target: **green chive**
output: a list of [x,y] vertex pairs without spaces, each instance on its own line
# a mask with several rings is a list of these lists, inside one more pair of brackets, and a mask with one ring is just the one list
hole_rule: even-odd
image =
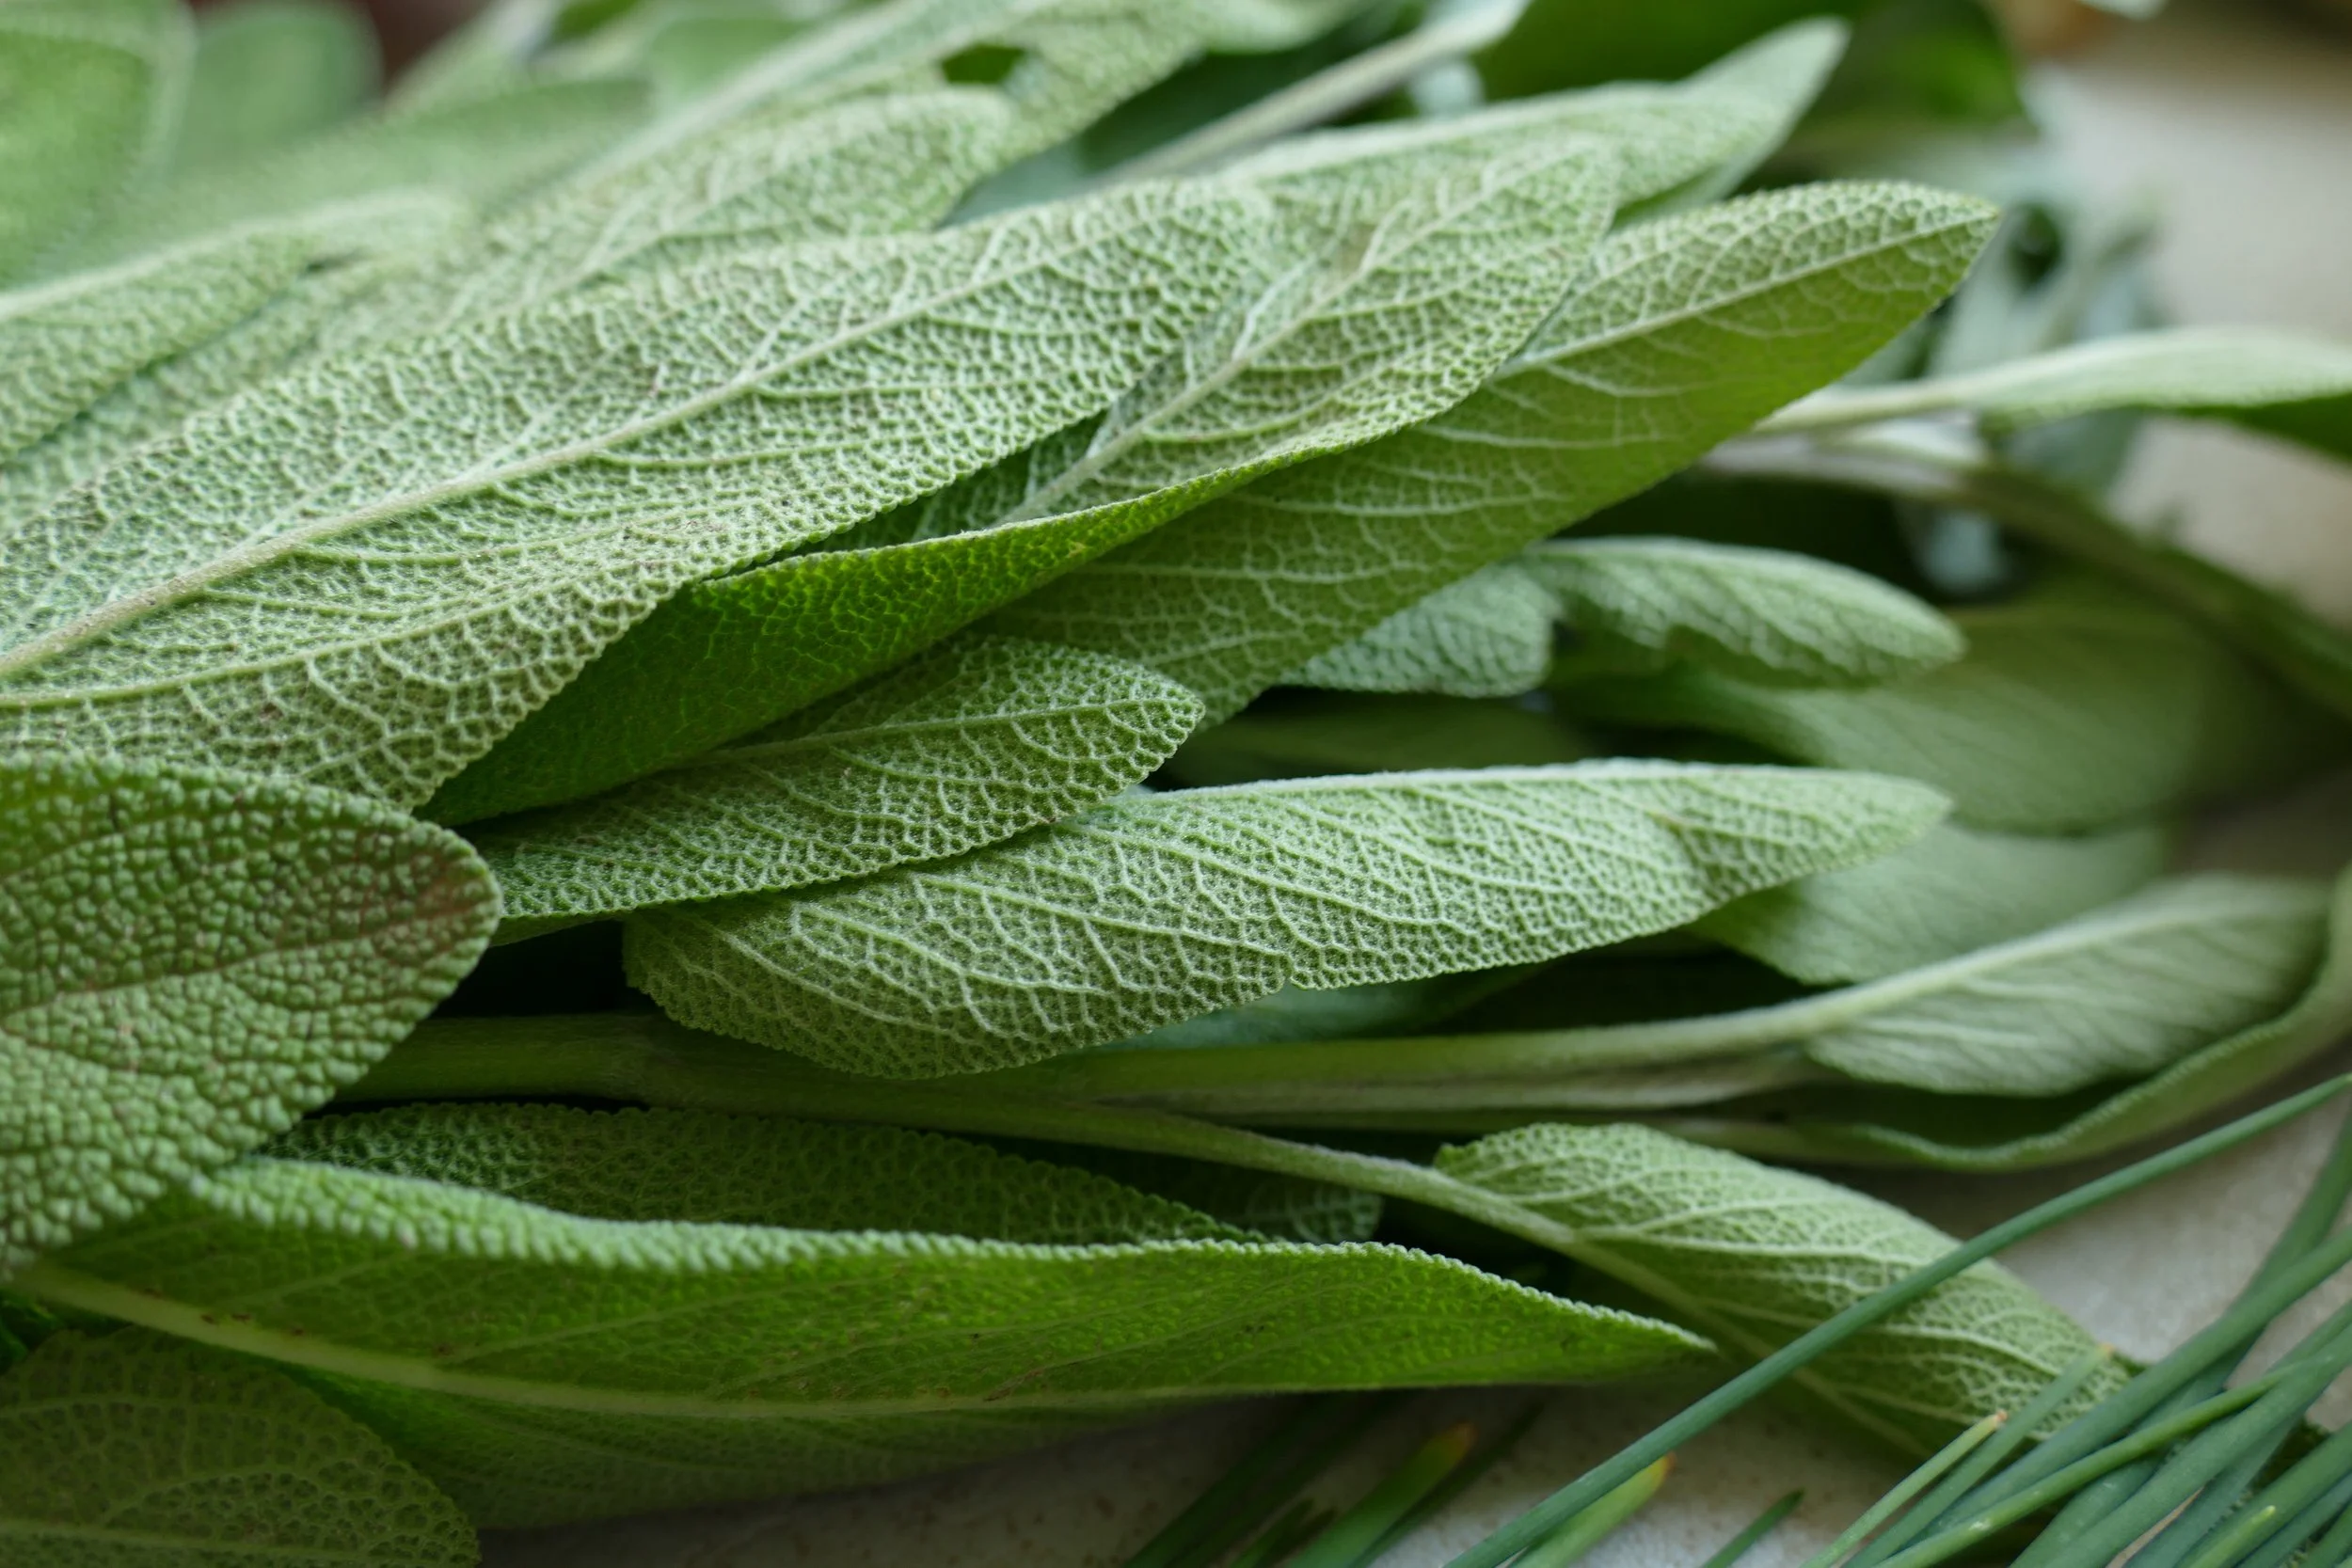
[[2189,1568],[2227,1568],[2298,1518],[2306,1508],[2344,1482],[2352,1472],[2352,1426],[2334,1433],[2254,1499],[2247,1515],[2189,1560]]
[[1355,1396],[1330,1396],[1305,1402],[1294,1415],[1250,1450],[1128,1561],[1125,1568],[1191,1568],[1211,1562],[1253,1530],[1357,1437],[1388,1402]]
[[1465,1461],[1476,1441],[1476,1429],[1465,1421],[1448,1427],[1431,1437],[1363,1498],[1320,1534],[1294,1560],[1292,1568],[1352,1568],[1371,1560],[1375,1549],[1395,1525]]
[[[2239,1561],[2238,1568],[2281,1568],[2318,1532],[2333,1522],[2352,1515],[2352,1477],[2348,1475],[2260,1546]],[[2308,1560],[2314,1564],[2326,1562],[2324,1554],[2314,1553]]]
[[2009,1421],[2006,1412],[1995,1412],[1975,1423],[1900,1481],[1850,1525],[1840,1535],[1805,1563],[1804,1568],[1833,1568],[1899,1512],[2000,1433]]
[[1805,1495],[1802,1489],[1789,1492],[1770,1506],[1703,1564],[1701,1568],[1732,1568],[1802,1504]]
[[1702,1399],[1458,1556],[1448,1568],[1499,1568],[1648,1465],[1758,1397],[1824,1353],[1972,1266],[2025,1238],[2294,1119],[2352,1087],[2352,1078],[2340,1077],[2043,1203],[1990,1229],[1907,1276],[1846,1308]]
[[1332,1511],[1319,1508],[1310,1499],[1302,1497],[1296,1501],[1234,1559],[1229,1568],[1266,1568],[1281,1560],[1326,1528],[1337,1514]]
[[1531,1403],[1491,1442],[1480,1448],[1391,1528],[1388,1533],[1375,1543],[1365,1560],[1376,1560],[1407,1535],[1472,1485],[1518,1443],[1541,1414],[1541,1403]]
[[1517,1561],[1516,1568],[1563,1568],[1582,1559],[1592,1548],[1620,1527],[1656,1494],[1671,1471],[1673,1461],[1670,1454],[1653,1463],[1527,1550]]

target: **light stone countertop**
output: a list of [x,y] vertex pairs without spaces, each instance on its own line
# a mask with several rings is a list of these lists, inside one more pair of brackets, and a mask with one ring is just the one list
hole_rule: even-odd
[[[2090,57],[2041,71],[2035,86],[2063,148],[2093,189],[2117,199],[2144,193],[2161,202],[2167,226],[2155,267],[2182,320],[2313,326],[2352,338],[2352,50],[2241,7],[2192,7],[2117,35]],[[1266,1428],[1275,1406],[1227,1406],[923,1481],[846,1494],[488,1538],[490,1568],[843,1568],[923,1563],[938,1568],[1111,1568]],[[2337,1118],[2320,1116],[2012,1250],[2010,1264],[2126,1354],[2154,1356],[2211,1318],[2252,1269],[2321,1157]],[[2352,623],[2352,474],[2238,436],[2167,428],[2146,444],[2124,492],[2135,515],[2180,517],[2186,539]],[[1794,1564],[1878,1496],[1900,1472],[1825,1432],[1765,1409],[1733,1419],[1687,1449],[1659,1500],[1589,1559],[1594,1568],[1691,1568],[1781,1493],[1805,1487],[1806,1506],[1749,1560],[1756,1568]],[[1459,1415],[1497,1424],[1536,1398],[1546,1412],[1512,1457],[1390,1560],[1398,1568],[1431,1568],[1673,1410],[1676,1398],[1613,1389],[1423,1395],[1326,1484],[1345,1499],[1426,1433]],[[2214,834],[2211,855],[2234,864],[2317,865],[2352,849],[2352,781],[2335,781],[2284,810]],[[1947,1227],[1968,1230],[2082,1180],[2078,1170],[1986,1181],[1912,1174],[1877,1180],[1875,1189]],[[2352,1390],[2339,1386],[2323,1414],[2352,1418]]]

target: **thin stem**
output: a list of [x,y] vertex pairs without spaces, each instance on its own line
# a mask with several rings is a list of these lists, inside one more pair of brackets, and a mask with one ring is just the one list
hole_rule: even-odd
[[1361,1396],[1329,1396],[1311,1399],[1241,1459],[1126,1562],[1126,1568],[1182,1568],[1211,1562],[1257,1526],[1357,1437],[1376,1416],[1379,1402]]
[[2254,1498],[2246,1516],[2189,1560],[2187,1568],[2226,1568],[2268,1539],[2352,1476],[2352,1426],[2337,1431]]
[[1672,1468],[1672,1455],[1666,1455],[1643,1469],[1527,1550],[1518,1560],[1518,1568],[1564,1568],[1580,1560],[1650,1500],[1663,1484]]
[[1370,1561],[1380,1542],[1469,1458],[1476,1440],[1475,1428],[1459,1421],[1430,1437],[1351,1509],[1344,1513],[1292,1560],[1291,1568],[1350,1568]]
[[2352,1514],[2352,1476],[2345,1477],[2239,1561],[2238,1568],[2281,1568],[2312,1537],[2339,1518]]

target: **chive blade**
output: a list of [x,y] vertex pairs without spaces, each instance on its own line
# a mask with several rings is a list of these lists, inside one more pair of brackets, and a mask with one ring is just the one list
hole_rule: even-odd
[[1484,1476],[1520,1441],[1541,1414],[1542,1405],[1534,1402],[1522,1410],[1494,1440],[1481,1447],[1392,1525],[1389,1531],[1375,1544],[1364,1560],[1375,1560]]
[[2352,1477],[2352,1426],[2334,1433],[2253,1499],[2244,1518],[2234,1523],[2189,1560],[2189,1568],[2227,1568],[2301,1517],[2304,1511]]
[[1310,1400],[1244,1456],[1127,1561],[1126,1568],[1190,1568],[1211,1561],[1252,1531],[1359,1433],[1383,1402],[1354,1396],[1331,1396]]
[[1806,1494],[1800,1489],[1789,1492],[1772,1504],[1705,1562],[1700,1568],[1732,1568],[1802,1504]]
[[1665,1455],[1608,1494],[1524,1553],[1518,1560],[1517,1568],[1565,1568],[1587,1555],[1597,1544],[1619,1528],[1655,1496],[1672,1469],[1673,1458]]
[[1267,1568],[1280,1561],[1327,1526],[1336,1513],[1316,1507],[1311,1499],[1301,1497],[1297,1500],[1234,1559],[1229,1568]]
[[[2352,1515],[2352,1476],[2345,1477],[2265,1542],[2238,1561],[2237,1568],[2282,1568],[2319,1532],[2334,1522]],[[2325,1560],[2315,1555],[2310,1560],[2317,1562]]]
[[1467,1422],[1453,1425],[1433,1435],[1367,1495],[1313,1540],[1293,1561],[1293,1568],[1353,1568],[1367,1561],[1393,1526],[1460,1466],[1476,1442],[1476,1430]]
[[1834,1568],[1903,1508],[1999,1433],[2009,1422],[2006,1413],[1996,1411],[1974,1424],[1912,1472],[1867,1509],[1824,1548],[1804,1563],[1804,1568]]
[[1907,1276],[1844,1309],[1731,1380],[1456,1557],[1448,1568],[1498,1568],[1674,1449],[1682,1446],[1840,1343],[1965,1270],[2018,1242],[2180,1169],[2185,1169],[2311,1111],[2352,1087],[2352,1078],[2339,1077],[2047,1201],[1984,1232]]

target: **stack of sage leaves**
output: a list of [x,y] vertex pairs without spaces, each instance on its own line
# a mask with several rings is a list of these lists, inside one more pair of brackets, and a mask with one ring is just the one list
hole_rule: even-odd
[[[1947,1251],[1929,1226],[1773,1158],[2012,1168],[2157,1135],[2299,1067],[2352,1021],[2352,911],[2311,880],[2165,873],[2187,813],[2308,780],[2352,751],[2352,643],[2280,597],[2115,522],[2097,498],[2137,416],[2211,417],[2352,457],[2352,349],[2272,336],[2138,329],[2127,242],[1886,172],[1900,148],[1853,139],[1926,31],[1982,55],[1984,24],[1893,15],[1722,38],[1670,82],[1532,81],[1506,61],[1584,58],[1561,10],[1295,0],[506,0],[378,99],[364,37],[331,5],[254,0],[193,20],[174,0],[0,0],[0,1539],[12,1564],[472,1561],[476,1528],[576,1520],[917,1474],[1212,1399],[1281,1392],[1724,1375]],[[1988,1262],[1805,1363],[1784,1391],[1871,1441],[1926,1453],[2083,1362],[2083,1330]],[[2105,1362],[2071,1382],[2054,1422],[2122,1382]]]

